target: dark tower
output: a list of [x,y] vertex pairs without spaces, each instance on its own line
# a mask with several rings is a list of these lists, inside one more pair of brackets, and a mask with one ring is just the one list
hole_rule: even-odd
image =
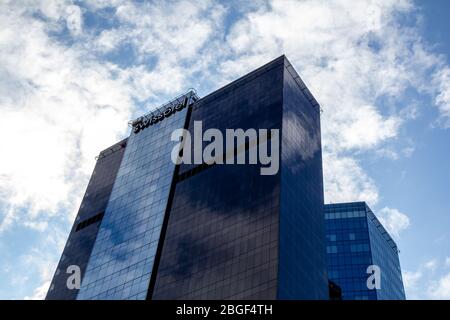
[[65,273],[70,265],[80,266],[81,276],[83,276],[95,241],[97,236],[98,229],[102,220],[111,192],[124,152],[126,146],[127,140],[123,140],[100,153],[79,210],[58,265],[46,297],[47,300],[75,300],[79,291],[75,289],[69,290],[66,284],[69,274]]
[[[104,212],[99,228],[92,227],[92,235],[83,237],[88,242],[81,263],[73,252],[64,253],[65,264],[83,264],[83,279],[80,291],[71,293],[71,298],[86,299],[328,299],[328,284],[326,258],[320,119],[320,107],[284,55],[282,56],[199,100],[192,91],[173,100],[150,113],[132,122],[133,129],[128,139],[119,168],[109,171],[115,186],[107,190],[108,198],[94,209],[89,209],[80,221]],[[279,129],[278,170],[273,175],[261,175],[262,164],[187,164],[175,165],[171,160],[171,152],[175,143],[171,140],[171,134],[175,129],[184,128],[193,134],[195,121],[202,121],[203,130],[214,128],[223,132],[227,129]],[[248,156],[251,149],[262,144],[259,138],[255,141],[248,141],[234,151]],[[64,291],[66,274],[59,280],[60,274],[55,275],[53,292]],[[271,147],[278,139],[270,134],[267,139]]]

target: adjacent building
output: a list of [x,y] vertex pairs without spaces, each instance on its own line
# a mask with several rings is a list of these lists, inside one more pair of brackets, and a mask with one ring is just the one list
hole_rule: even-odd
[[[131,122],[132,130],[127,139],[101,153],[48,293],[46,299],[328,299],[329,290],[327,273],[320,122],[320,107],[285,56],[282,56],[201,99],[192,91],[178,97],[150,113]],[[279,129],[279,170],[273,175],[261,175],[262,164],[174,164],[170,156],[174,145],[170,138],[174,130],[183,128],[195,136],[194,123],[201,120],[204,130],[215,128],[222,131],[229,129]],[[66,287],[67,269],[71,265],[80,266],[82,280],[80,289],[70,289]],[[242,148],[235,150],[235,158],[242,152],[247,158],[254,145],[248,140]],[[269,136],[269,145],[276,142]]]
[[[405,297],[397,245],[365,202],[354,202],[350,203],[331,204],[325,205],[326,232],[328,264],[328,276],[333,283],[340,287],[342,300],[404,300]],[[379,289],[369,289],[367,282],[369,276],[373,273],[372,268],[368,270],[369,266],[375,266],[379,268],[380,274],[380,284]]]

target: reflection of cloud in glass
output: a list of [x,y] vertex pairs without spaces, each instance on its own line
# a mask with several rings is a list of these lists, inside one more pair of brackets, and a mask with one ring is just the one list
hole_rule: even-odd
[[291,169],[294,173],[301,169],[302,165],[298,160],[301,159],[305,161],[311,160],[315,157],[316,153],[320,151],[321,142],[320,141],[320,132],[312,130],[315,128],[315,123],[308,123],[314,120],[306,116],[299,108],[296,112],[286,111],[283,117],[283,138],[282,153],[283,151],[282,159],[285,166]]
[[[269,286],[269,280],[274,280],[276,275],[277,225],[278,186],[276,178],[264,176],[261,180],[258,166],[227,165],[214,167],[189,178],[178,184],[170,217],[153,299],[200,298],[231,298],[232,294],[243,293],[247,290],[262,291],[261,283],[267,285],[264,290],[265,297],[269,298],[273,292]],[[251,192],[247,197],[242,197],[243,192]]]
[[172,181],[174,166],[170,158],[170,132],[184,124],[186,111],[182,110],[161,122],[156,124],[137,134],[131,134],[106,210],[105,215],[100,227],[77,299],[145,299],[158,243],[170,186]]

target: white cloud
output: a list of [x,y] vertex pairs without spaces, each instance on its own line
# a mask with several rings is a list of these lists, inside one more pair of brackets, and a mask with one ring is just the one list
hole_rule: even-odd
[[310,134],[308,130],[304,128],[303,123],[304,123],[296,113],[292,112],[287,112],[283,117],[283,129],[286,134],[285,140],[283,142],[283,153],[285,156],[284,160],[288,163],[295,172],[297,167],[301,167],[302,166],[296,162],[300,158],[307,160],[312,159],[320,149],[320,136],[317,134]]
[[[329,201],[356,200],[367,193],[370,198],[366,201],[375,203],[379,196],[374,184],[351,154],[382,148],[385,143],[397,138],[399,129],[405,121],[412,119],[417,112],[411,105],[405,105],[403,101],[406,88],[412,87],[422,92],[429,89],[429,72],[442,63],[441,59],[427,50],[414,27],[399,28],[396,20],[399,15],[413,12],[414,4],[410,1],[360,1],[353,3],[342,1],[269,1],[268,5],[247,13],[242,19],[233,25],[226,39],[232,54],[220,64],[224,78],[231,78],[250,70],[280,53],[285,53],[323,107],[322,130],[324,152],[332,154],[324,164],[324,171],[334,177],[326,177],[325,188]],[[378,99],[389,97],[389,107],[378,104]],[[398,158],[398,152],[393,150],[384,156]],[[333,173],[344,165],[348,168],[348,172]],[[358,191],[357,185],[365,187]],[[438,84],[446,83],[441,79]],[[364,174],[355,175],[359,171]]]
[[382,141],[396,136],[400,121],[398,118],[394,117],[383,119],[374,106],[363,105],[353,111],[353,117],[349,119],[347,125],[342,121],[341,133],[342,135],[342,147],[347,149],[356,148],[361,149],[374,147]]
[[421,271],[412,272],[410,271],[404,271],[403,274],[403,279],[405,287],[411,287],[416,285],[423,275]]
[[[407,298],[412,300],[421,299],[450,299],[450,273],[443,268],[447,264],[440,264],[441,259],[437,258],[432,258],[419,265],[416,271],[403,271],[403,282],[405,286],[405,290],[407,294]],[[447,262],[448,258],[444,261]]]
[[415,148],[411,146],[409,146],[404,148],[400,151],[402,152],[403,156],[407,157],[407,158],[412,156],[415,151]]
[[381,148],[377,150],[376,149],[376,154],[382,158],[387,158],[393,160],[397,160],[399,159],[399,155],[397,151],[391,148]]
[[2,114],[0,121],[0,132],[3,138],[0,142],[0,149],[9,151],[3,153],[0,162],[0,201],[6,204],[6,210],[0,214],[0,231],[15,221],[25,221],[26,225],[43,228],[45,223],[38,220],[61,213],[59,208],[73,212],[99,151],[117,140],[127,127],[123,125],[129,120],[132,104],[129,87],[120,77],[113,78],[114,70],[109,65],[83,59],[76,49],[67,48],[50,39],[46,33],[44,24],[23,15],[22,11],[12,6],[0,12],[0,71],[0,107]]
[[32,220],[30,221],[24,221],[23,224],[25,226],[31,229],[33,229],[42,232],[46,231],[48,227],[48,221],[38,221]]
[[74,35],[79,35],[82,33],[83,19],[81,9],[79,6],[73,5],[69,5],[66,9],[66,15],[67,13],[66,22],[67,28],[68,28],[70,32]]
[[399,239],[400,234],[403,230],[407,229],[410,225],[410,221],[409,217],[405,214],[396,209],[394,209],[387,207],[383,208],[376,214],[380,221],[386,229],[395,239]]
[[393,160],[397,160],[403,157],[408,158],[412,156],[415,150],[415,148],[411,146],[406,146],[401,148],[397,146],[384,146],[375,150],[375,154],[381,158],[385,158]]
[[445,265],[446,267],[450,267],[450,257],[446,257],[445,261]]
[[[96,40],[83,34],[81,8],[71,6],[69,1],[54,2],[40,1],[22,6],[14,2],[3,3],[0,12],[0,109],[2,113],[0,120],[0,133],[5,138],[0,141],[0,149],[7,150],[0,159],[0,233],[18,225],[42,232],[55,232],[53,221],[59,215],[70,224],[99,151],[123,137],[135,105],[133,99],[159,98],[158,94],[176,95],[180,93],[184,76],[184,69],[179,66],[178,58],[191,59],[203,43],[204,31],[212,32],[212,24],[219,21],[221,9],[211,12],[211,20],[203,19],[196,8],[190,8],[188,17],[184,17],[180,8],[173,12],[171,22],[158,31],[158,24],[140,29],[135,26],[116,31],[125,33],[136,27],[138,32],[134,40],[146,39],[142,31],[152,30],[155,34],[153,43],[149,40],[141,43],[150,46],[159,44],[168,47],[143,48],[139,50],[141,59],[154,49],[171,60],[157,59],[155,70],[149,70],[137,61],[137,65],[124,69],[96,58],[90,48],[99,49],[94,44]],[[29,284],[40,283],[25,298],[42,298],[45,294],[63,246],[54,242],[40,239],[38,245],[45,247],[45,252],[33,248],[25,254],[16,251],[15,255],[21,255],[20,268],[16,266],[14,272],[28,274],[31,280],[16,283],[15,293],[22,292]],[[63,31],[65,25],[73,35],[82,37],[71,48],[49,35],[49,31],[55,32]],[[167,42],[165,36],[178,36],[177,42],[184,41],[183,47]],[[112,51],[124,38],[119,38],[116,42],[109,45]],[[41,13],[45,20],[33,15],[37,12]],[[206,24],[196,27],[198,21]],[[109,47],[106,41],[102,45]],[[66,240],[66,231],[62,239]]]
[[424,264],[424,268],[432,272],[434,272],[438,266],[438,262],[437,259],[433,259],[428,261]]
[[433,258],[419,265],[418,269],[415,271],[403,271],[403,279],[408,299],[450,299],[450,274],[445,268],[450,265],[449,258],[447,257],[442,265],[440,262],[442,261],[438,258]]
[[119,44],[123,41],[126,36],[126,34],[124,33],[120,33],[113,29],[114,30],[103,30],[98,38],[95,40],[96,48],[100,51],[105,53],[117,48]]
[[60,255],[67,239],[66,228],[55,227],[55,225],[53,225],[52,231],[42,238],[40,245],[32,247],[27,253],[22,255],[17,269],[22,268],[27,270],[27,274],[34,276],[34,280],[39,283],[31,295],[27,295],[23,298],[26,300],[39,300],[44,299],[47,292]]
[[[47,292],[49,283],[54,272],[63,247],[67,238],[68,226],[51,220],[49,228],[50,232],[34,232],[24,233],[22,228],[17,228],[12,232],[5,232],[0,235],[0,249],[3,258],[0,265],[0,299],[42,299]],[[17,232],[22,231],[18,236],[7,236]],[[21,242],[21,236],[26,238],[28,242]]]
[[39,287],[35,288],[31,296],[26,296],[25,295],[24,300],[44,300],[47,293],[51,280],[43,282]]
[[435,101],[438,107],[441,114],[441,122],[445,128],[450,128],[450,67],[446,66],[436,73],[434,77],[434,82],[437,88],[437,93]]
[[432,283],[432,284],[428,289],[428,293],[431,299],[436,299],[449,300],[450,298],[450,273],[448,273]]
[[214,32],[214,28],[220,26],[223,18],[224,9],[219,5],[212,6],[209,1],[192,2],[182,1],[169,3],[162,2],[157,5],[150,3],[133,3],[127,2],[117,8],[116,16],[123,25],[117,32],[121,34],[126,33],[126,38],[133,43],[141,55],[153,54],[162,58],[165,62],[178,64],[180,59],[188,59],[197,58],[196,54],[207,41],[212,33]]
[[[46,17],[54,21],[61,19],[64,14],[64,10],[67,5],[68,5],[69,1],[63,0],[45,1],[47,0],[40,0],[36,1],[35,0],[35,5],[38,10]],[[25,5],[21,7],[24,9],[28,9],[26,5]],[[28,3],[29,6],[33,3]]]
[[375,205],[378,201],[378,190],[374,182],[363,170],[355,159],[348,157],[339,157],[334,154],[328,153],[324,153],[323,157],[324,167],[325,202],[340,202],[361,201],[365,201],[370,205]]

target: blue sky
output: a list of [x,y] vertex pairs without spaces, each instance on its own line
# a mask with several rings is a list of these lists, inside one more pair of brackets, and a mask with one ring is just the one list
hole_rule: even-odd
[[407,296],[411,299],[450,299],[450,166],[449,162],[450,96],[450,43],[448,39],[450,3],[445,0],[419,1],[406,0],[328,1],[263,1],[251,2],[177,1],[133,2],[114,0],[71,1],[67,0],[37,1],[3,1],[0,10],[0,130],[2,136],[0,166],[0,299],[39,299],[45,295],[99,151],[127,135],[129,120],[192,87],[202,96],[282,54],[287,56],[322,106],[323,145],[326,201],[331,202],[364,200],[368,203],[398,242]]

